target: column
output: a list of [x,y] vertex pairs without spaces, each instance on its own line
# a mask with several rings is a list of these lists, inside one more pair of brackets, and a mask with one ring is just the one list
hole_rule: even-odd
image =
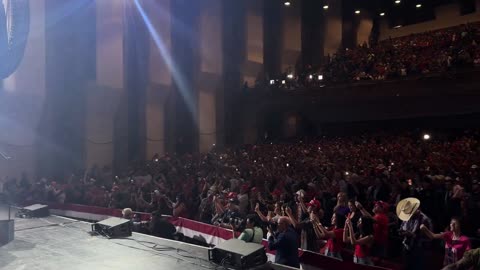
[[[223,61],[223,85],[224,93],[218,91],[217,100],[217,119],[219,133],[223,133],[224,139],[226,145],[242,141],[240,132],[241,128],[241,124],[239,120],[239,98],[241,98],[244,75],[244,66],[247,61],[246,51],[247,45],[247,27],[246,14],[247,1],[223,1]],[[223,126],[223,132],[221,131]]]
[[342,44],[342,31],[343,27],[342,12],[342,1],[328,1],[329,7],[325,17],[326,22],[325,29],[325,36],[323,46],[323,51],[324,55],[332,55],[338,51]]
[[147,91],[146,108],[146,158],[150,159],[156,154],[164,155],[166,152],[165,138],[166,138],[167,98],[171,93],[172,83],[172,76],[170,68],[171,52],[171,15],[170,10],[171,0],[157,0],[144,2],[145,13],[152,23],[152,27],[149,31],[150,43],[149,80],[149,86]]
[[128,161],[143,161],[146,156],[146,115],[145,111],[146,97],[149,80],[149,67],[150,39],[148,27],[150,18],[146,18],[144,6],[147,1],[143,0],[126,2],[124,29],[124,81],[127,94],[128,106]]
[[58,178],[62,178],[73,171],[83,170],[84,165],[85,117],[85,89],[87,85],[95,76],[95,56],[94,43],[95,37],[94,0],[78,2],[75,6],[70,1],[58,0],[46,0],[46,96],[45,109],[40,126],[43,143],[39,145],[38,160],[41,175],[52,176]]
[[355,6],[352,3],[353,0],[344,0],[342,3],[345,8],[342,9],[342,44],[343,48],[354,48],[357,44],[357,21],[355,17],[357,15],[353,12],[356,11],[351,7]]
[[111,1],[95,0],[96,15],[91,18],[96,20],[95,31],[95,44],[92,48],[96,52],[95,67],[95,77],[85,90],[87,94],[86,100],[85,139],[85,168],[90,168],[95,165],[102,167],[107,166],[118,169],[125,168],[127,161],[126,145],[128,145],[127,115],[128,103],[124,85],[124,59],[123,55],[124,45],[124,25],[125,3],[121,1]]
[[264,0],[263,15],[264,51],[264,66],[266,77],[271,78],[279,76],[282,72],[281,67],[281,63],[283,48],[283,34],[284,24],[283,15],[284,13],[283,8],[285,8],[283,1],[273,0]]
[[260,82],[264,80],[264,69],[263,62],[264,58],[263,33],[263,0],[245,0],[245,17],[243,20],[245,24],[245,61],[243,71],[243,80],[251,87],[255,85],[256,81]]
[[210,150],[212,146],[217,144],[217,140],[222,141],[223,134],[219,133],[219,129],[223,125],[216,125],[221,121],[217,121],[217,103],[223,103],[222,98],[224,90],[222,83],[223,81],[223,53],[222,55],[223,41],[222,23],[223,15],[223,0],[206,0],[201,2],[201,12],[199,26],[199,45],[200,49],[199,60],[199,75],[197,76],[196,87],[198,90],[198,105],[199,145],[200,152],[206,152]]
[[329,12],[329,10],[324,10],[323,7],[326,2],[315,0],[303,0],[301,8],[301,42],[302,62],[302,66],[320,66],[324,53],[324,42],[325,32],[327,29],[325,26],[325,14]]
[[[285,72],[286,70],[290,68],[294,71],[296,66],[301,58],[302,42],[302,5],[301,1],[292,1],[291,6],[282,8],[283,13],[282,17],[283,17],[282,39],[281,41],[283,45],[282,49],[281,62],[281,72]],[[317,12],[317,16],[319,15]]]
[[199,2],[195,1],[180,0],[176,0],[171,2],[170,8],[172,16],[171,32],[172,42],[172,53],[174,65],[173,72],[173,88],[168,100],[167,117],[167,146],[172,152],[185,153],[198,151],[198,93],[194,86],[196,71],[198,71],[198,55],[199,51],[198,46],[198,20]]

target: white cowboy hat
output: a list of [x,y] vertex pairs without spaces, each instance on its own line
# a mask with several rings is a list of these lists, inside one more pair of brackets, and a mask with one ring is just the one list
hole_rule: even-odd
[[420,202],[421,201],[416,198],[410,197],[411,198],[406,198],[400,201],[397,205],[396,209],[396,213],[399,219],[403,221],[408,221],[411,217],[416,211],[419,207],[420,206]]

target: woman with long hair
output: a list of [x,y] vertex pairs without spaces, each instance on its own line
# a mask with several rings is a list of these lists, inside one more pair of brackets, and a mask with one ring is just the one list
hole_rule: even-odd
[[471,249],[471,246],[469,238],[463,235],[461,231],[461,223],[459,218],[453,217],[450,223],[450,230],[448,231],[436,234],[430,231],[427,227],[422,224],[419,228],[431,239],[442,239],[445,241],[445,245],[444,266],[455,263],[460,260],[465,252]]
[[363,217],[359,219],[357,226],[359,231],[358,237],[354,232],[353,227],[350,219],[346,220],[343,236],[343,241],[346,243],[350,242],[355,248],[353,261],[358,264],[369,265],[374,265],[370,256],[372,246],[374,243],[374,236],[373,219],[367,217]]
[[331,220],[332,228],[328,230],[319,222],[315,220],[314,224],[318,229],[320,238],[327,239],[326,247],[325,252],[325,256],[333,257],[342,260],[341,252],[344,247],[343,236],[346,217],[342,215],[334,213]]

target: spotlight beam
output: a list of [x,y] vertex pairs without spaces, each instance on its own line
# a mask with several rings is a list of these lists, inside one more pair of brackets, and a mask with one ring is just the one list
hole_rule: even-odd
[[188,111],[192,114],[195,124],[198,124],[194,113],[195,103],[194,105],[192,94],[189,90],[189,88],[183,75],[174,61],[164,42],[161,37],[156,30],[153,24],[138,0],[134,0],[134,3],[140,14],[161,56],[163,60],[166,64],[172,75],[172,77],[180,92],[187,106]]

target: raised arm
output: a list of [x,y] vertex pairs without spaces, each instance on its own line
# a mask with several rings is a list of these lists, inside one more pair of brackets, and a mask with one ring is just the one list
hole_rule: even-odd
[[443,239],[445,233],[442,233],[436,234],[429,230],[428,227],[423,224],[421,224],[420,227],[420,229],[428,238],[433,239]]
[[347,220],[348,228],[350,235],[350,243],[353,245],[359,244],[360,245],[367,245],[371,244],[373,240],[373,236],[371,235],[365,236],[361,238],[357,239],[357,238],[354,233],[353,228],[353,227],[350,220]]
[[332,231],[327,230],[321,223],[318,223],[318,227],[320,230],[323,236],[322,238],[335,238],[335,233]]
[[263,222],[268,222],[268,220],[266,216],[260,211],[259,203],[257,203],[255,207],[255,211],[259,217]]
[[373,218],[372,215],[366,210],[365,209],[361,204],[360,202],[356,201],[355,204],[357,208],[361,211],[363,217],[364,216],[370,218],[374,219]]
[[299,222],[296,219],[292,213],[292,211],[290,207],[286,207],[285,211],[290,220],[291,224],[296,228],[299,226]]

